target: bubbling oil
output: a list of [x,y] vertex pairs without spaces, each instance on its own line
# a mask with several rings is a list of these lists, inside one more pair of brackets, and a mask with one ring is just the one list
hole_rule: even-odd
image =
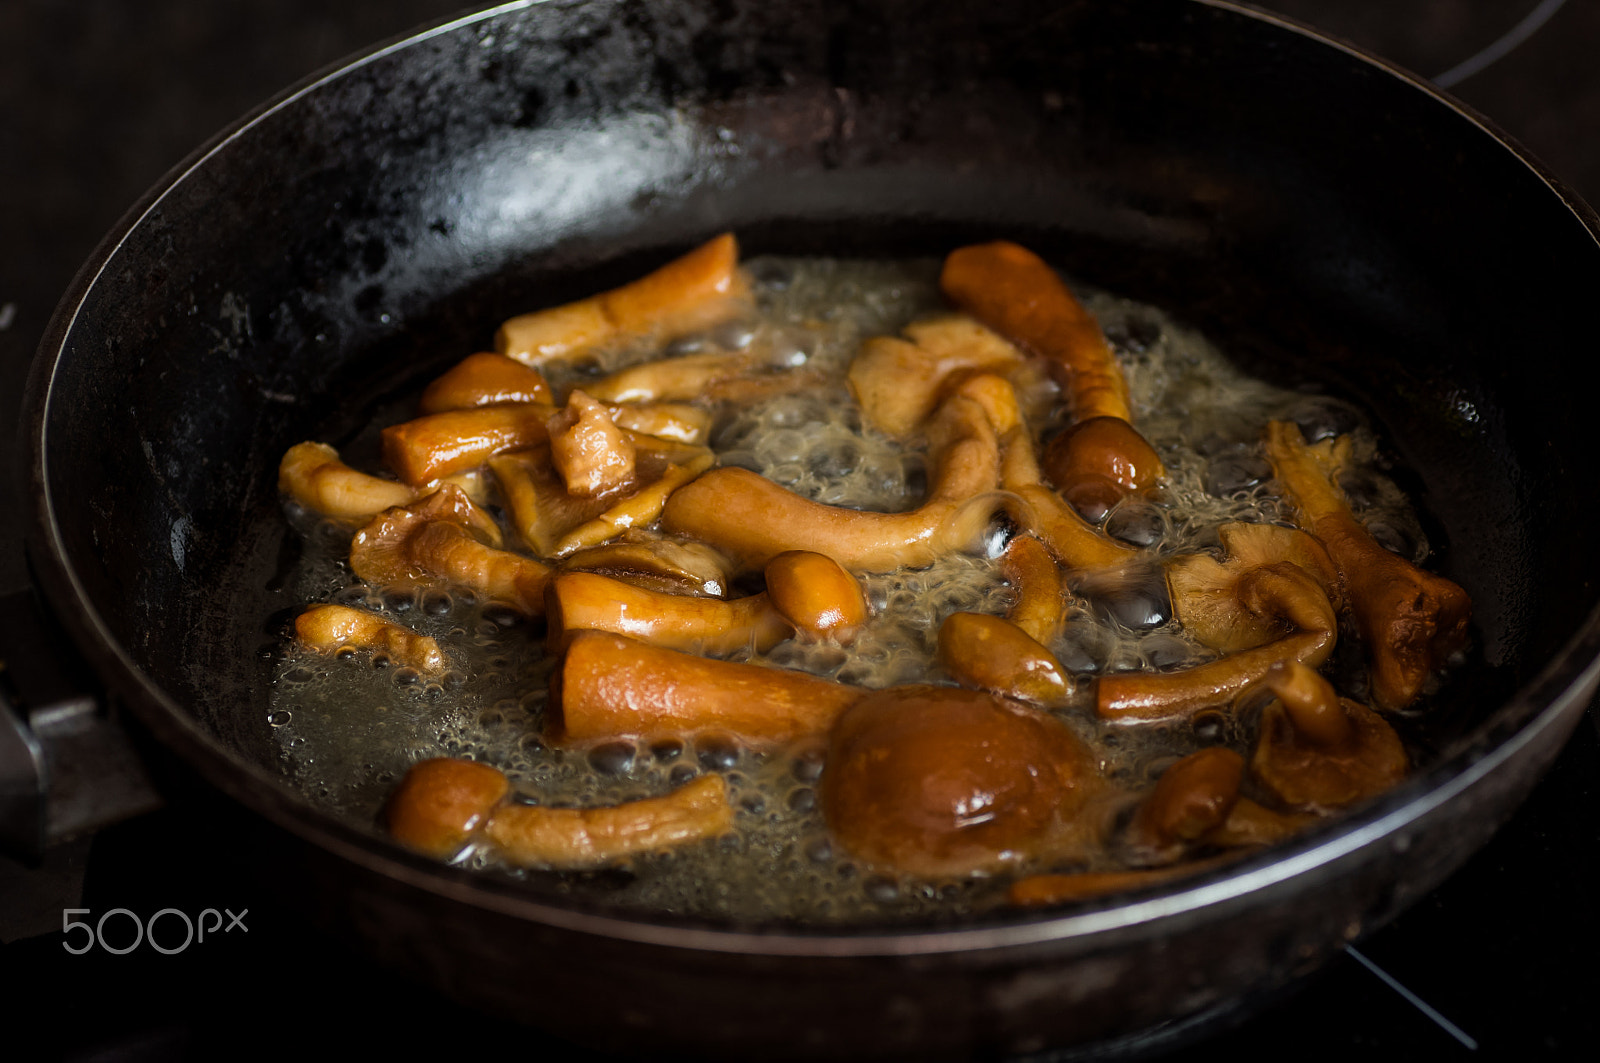
[[[606,805],[662,794],[707,771],[725,775],[735,813],[735,829],[715,841],[633,859],[603,872],[561,873],[504,868],[476,850],[457,858],[468,866],[626,909],[747,922],[851,923],[958,919],[1001,903],[1005,882],[989,878],[931,881],[874,872],[836,849],[820,816],[815,788],[824,766],[821,742],[779,750],[751,750],[729,734],[553,749],[541,738],[551,671],[541,624],[455,586],[370,587],[354,580],[347,565],[350,530],[291,507],[289,519],[307,546],[287,588],[305,603],[333,601],[374,611],[438,641],[452,664],[443,676],[425,676],[377,654],[346,649],[330,657],[289,645],[276,671],[268,719],[287,773],[310,799],[333,814],[376,828],[383,801],[412,763],[440,755],[484,761],[508,774],[518,801],[555,807]],[[747,262],[756,295],[753,316],[660,347],[619,348],[592,365],[549,373],[558,395],[593,377],[640,361],[707,350],[747,350],[775,371],[802,370],[809,383],[800,390],[778,388],[718,411],[711,441],[721,463],[749,468],[814,501],[895,512],[918,505],[926,484],[926,447],[901,443],[865,426],[843,378],[862,341],[942,310],[935,261],[868,261],[766,257]],[[1137,425],[1165,462],[1168,478],[1151,498],[1126,498],[1104,518],[1107,532],[1146,549],[1153,562],[1178,553],[1219,550],[1217,528],[1228,521],[1289,524],[1258,441],[1269,419],[1296,419],[1310,440],[1335,431],[1352,433],[1359,461],[1343,486],[1377,538],[1417,562],[1429,549],[1411,505],[1379,466],[1376,440],[1359,411],[1332,398],[1276,388],[1240,373],[1214,346],[1158,309],[1093,290],[1083,299],[1101,323],[1127,376]],[[926,568],[861,577],[873,617],[850,647],[793,640],[732,656],[875,689],[912,682],[949,682],[935,660],[938,626],[954,611],[1004,614],[1012,595],[994,559],[1005,529]],[[1083,676],[1130,670],[1174,671],[1214,657],[1165,614],[1155,564],[1151,586],[1079,584],[1062,633],[1050,647],[1066,668]],[[1082,711],[1062,717],[1098,754],[1100,771],[1133,796],[1173,760],[1204,745],[1229,744],[1248,755],[1249,729],[1225,712],[1131,729],[1105,727]],[[1024,411],[1043,437],[1065,424],[1065,410],[1041,374],[1018,390]],[[1110,852],[1088,856],[1080,867],[1109,870],[1119,866]]]

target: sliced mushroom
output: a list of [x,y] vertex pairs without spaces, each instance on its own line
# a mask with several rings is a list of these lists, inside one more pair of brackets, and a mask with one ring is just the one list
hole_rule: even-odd
[[938,659],[941,666],[961,684],[1047,707],[1063,707],[1071,701],[1078,687],[1075,680],[1046,648],[1009,620],[977,613],[957,612],[947,617],[941,625],[938,640]]
[[485,542],[499,542],[498,528],[456,488],[449,485],[412,506],[391,508],[359,531],[353,539],[350,558],[351,569],[362,579],[375,584],[432,578],[445,580],[468,587],[489,598],[506,601],[529,616],[541,615],[549,568],[538,561],[492,547]]
[[548,384],[539,372],[505,356],[491,352],[473,353],[428,385],[419,400],[419,413],[426,414],[512,403],[538,403],[549,405],[555,400]]
[[728,732],[755,744],[777,744],[826,733],[837,715],[864,693],[859,689],[790,670],[708,659],[653,646],[605,632],[583,631],[572,636],[560,667],[554,677],[547,728],[553,742],[578,743],[608,738],[691,734],[712,730]]
[[383,453],[386,463],[408,484],[421,485],[485,463],[491,456],[506,451],[528,447],[548,441],[547,420],[556,411],[549,405],[532,403],[447,411],[423,416],[382,430]]
[[333,653],[348,646],[386,654],[398,663],[432,674],[443,673],[448,667],[448,662],[435,640],[365,611],[341,605],[327,604],[310,607],[297,617],[295,623],[296,638],[301,644],[323,653]]
[[1463,589],[1447,579],[1422,570],[1378,544],[1355,517],[1337,483],[1340,470],[1350,458],[1350,438],[1342,436],[1307,446],[1297,426],[1292,422],[1273,422],[1267,427],[1266,450],[1276,476],[1298,513],[1301,525],[1323,542],[1342,578],[1353,618],[1368,658],[1374,704],[1390,712],[1409,705],[1450,656],[1466,645],[1472,603]]
[[570,392],[566,406],[547,421],[551,461],[569,493],[581,497],[595,497],[609,493],[634,479],[637,451],[627,433],[614,424],[602,406],[581,389]]
[[1399,736],[1379,714],[1355,701],[1339,697],[1331,685],[1312,669],[1292,661],[1271,669],[1264,680],[1278,699],[1263,709],[1258,744],[1250,764],[1253,775],[1264,788],[1292,808],[1323,812],[1362,800],[1391,788],[1405,776],[1409,761]]
[[1132,426],[1126,381],[1099,326],[1047,263],[1030,251],[1014,243],[1001,241],[957,249],[946,258],[939,283],[946,296],[956,305],[1013,342],[1044,357],[1052,365],[1076,423],[1106,418],[1089,436],[1070,435],[1053,453],[1053,483],[1064,492],[1093,477],[1115,483],[1124,491],[1145,490],[1165,472],[1157,454]]
[[895,687],[867,695],[844,712],[832,729],[819,795],[829,828],[842,847],[855,857],[877,867],[930,876],[964,875],[997,871],[1077,842],[1082,831],[1079,812],[1101,786],[1091,751],[1060,721],[1046,713],[982,693],[953,687]]
[[1295,660],[1318,666],[1330,655],[1337,637],[1337,614],[1330,596],[1329,575],[1314,544],[1289,528],[1260,533],[1261,526],[1232,525],[1222,528],[1223,542],[1241,545],[1242,552],[1224,564],[1206,555],[1189,555],[1169,561],[1167,572],[1171,600],[1181,624],[1201,642],[1229,655],[1177,672],[1159,674],[1131,673],[1102,676],[1097,682],[1096,709],[1103,718],[1119,720],[1155,719],[1191,713],[1205,707],[1227,705],[1280,661]]
[[869,422],[890,435],[909,436],[937,408],[945,386],[955,374],[1002,371],[1017,367],[1025,356],[1009,342],[971,318],[959,314],[914,323],[905,330],[909,339],[878,337],[868,339],[850,365],[848,383]]
[[661,515],[664,528],[715,545],[745,570],[761,569],[775,556],[791,549],[826,554],[851,571],[871,572],[923,566],[976,540],[999,503],[980,497],[996,487],[999,451],[994,430],[979,403],[957,395],[942,404],[929,429],[936,470],[927,499],[917,509],[900,513],[867,512],[812,502],[750,471],[734,467],[716,468],[672,495]]
[[419,762],[410,769],[384,807],[389,833],[407,847],[440,859],[451,859],[471,842],[486,844],[497,857],[514,866],[570,870],[598,868],[629,856],[645,854],[719,836],[733,827],[733,811],[727,802],[727,783],[719,774],[702,775],[667,795],[596,808],[550,808],[509,802],[510,784],[505,775],[491,766],[471,761],[441,758]]
[[621,340],[652,335],[668,337],[708,326],[740,312],[749,285],[738,269],[738,246],[732,234],[723,234],[642,278],[618,288],[572,303],[506,320],[496,336],[497,351],[535,368],[547,362],[575,360]]
[[333,447],[314,442],[303,442],[290,448],[285,454],[279,469],[279,489],[310,510],[335,519],[364,519],[393,506],[408,504],[416,498],[417,490],[409,485],[359,472],[344,463]]

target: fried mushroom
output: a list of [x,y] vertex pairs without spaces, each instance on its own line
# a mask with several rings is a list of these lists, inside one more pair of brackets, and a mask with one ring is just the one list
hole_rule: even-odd
[[537,403],[548,405],[554,403],[554,397],[542,374],[514,360],[493,352],[479,352],[468,356],[454,367],[430,383],[419,400],[419,411],[423,415],[492,405]]
[[936,408],[946,385],[954,375],[978,372],[1002,372],[1020,366],[1024,356],[1014,345],[966,315],[950,315],[914,323],[905,329],[906,339],[876,336],[867,340],[851,364],[847,380],[868,422],[892,436],[909,436]]
[[1420,695],[1425,684],[1467,640],[1472,602],[1462,588],[1445,578],[1424,571],[1380,545],[1357,520],[1337,483],[1339,474],[1350,458],[1350,438],[1342,435],[1308,446],[1293,422],[1271,422],[1266,433],[1266,451],[1277,479],[1297,511],[1301,525],[1324,544],[1343,581],[1351,612],[1368,658],[1374,702],[1378,708],[1391,711],[1406,707]]
[[385,654],[397,662],[429,674],[439,674],[448,669],[448,662],[435,640],[366,611],[336,604],[311,606],[295,619],[295,637],[300,644],[323,653],[334,653],[346,647],[354,647]]
[[569,494],[588,498],[603,495],[634,479],[637,450],[628,435],[616,426],[602,406],[581,389],[570,392],[566,406],[547,421],[551,462]]
[[416,499],[417,489],[409,485],[359,472],[343,462],[335,448],[318,442],[303,442],[291,447],[285,454],[279,466],[279,490],[305,507],[324,516],[343,520],[366,519],[390,507],[408,504]]

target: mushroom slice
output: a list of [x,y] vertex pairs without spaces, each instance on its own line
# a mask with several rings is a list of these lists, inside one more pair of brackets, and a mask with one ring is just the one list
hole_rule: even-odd
[[1060,570],[1055,560],[1039,538],[1032,535],[1018,535],[1011,540],[1000,560],[1001,573],[1016,591],[1016,597],[1006,617],[1032,639],[1046,646],[1059,635],[1064,625],[1066,593]]
[[384,460],[408,484],[421,485],[482,464],[495,454],[548,441],[547,422],[555,408],[544,404],[532,403],[447,411],[426,415],[382,430]]
[[840,845],[858,859],[879,867],[921,875],[944,876],[993,872],[1079,843],[1087,820],[1079,814],[1102,787],[1093,755],[1063,722],[1043,712],[981,692],[945,687],[894,687],[864,696],[842,714],[832,729],[818,796],[828,825]]
[[1374,703],[1382,710],[1400,710],[1415,700],[1426,682],[1452,654],[1465,647],[1472,603],[1464,590],[1453,582],[1422,570],[1378,544],[1355,517],[1337,483],[1340,470],[1350,457],[1350,437],[1340,437],[1307,446],[1293,422],[1272,422],[1267,428],[1266,451],[1276,476],[1298,513],[1301,525],[1323,542],[1342,578],[1352,614],[1368,658]]
[[416,498],[417,490],[409,485],[359,472],[344,463],[333,447],[318,442],[303,442],[291,447],[285,454],[279,467],[279,490],[310,510],[335,519],[365,519],[393,506],[408,504]]
[[606,632],[584,631],[573,634],[553,682],[547,728],[554,742],[579,743],[609,738],[691,734],[714,730],[728,732],[755,744],[777,744],[826,733],[840,712],[862,695],[862,690],[790,670],[708,659],[646,644]]
[[665,795],[598,808],[556,809],[509,802],[510,784],[505,775],[493,767],[473,761],[439,758],[415,763],[385,805],[385,817],[391,835],[409,848],[440,859],[450,859],[474,840],[487,845],[499,857],[512,866],[575,870],[601,867],[628,856],[644,854],[719,836],[732,828],[733,814],[727,800],[727,784],[719,774],[704,775]]
[[576,551],[565,559],[561,567],[563,571],[591,571],[647,588],[673,593],[718,597],[726,597],[732,566],[718,551],[704,544],[661,537],[638,529],[628,529],[612,542]]
[[361,579],[378,584],[410,580],[441,579],[465,586],[487,597],[508,602],[527,615],[540,616],[549,569],[540,562],[487,545],[484,540],[498,543],[498,531],[490,518],[475,507],[457,487],[446,486],[415,505],[390,509],[361,529],[353,539],[350,560],[351,568]]
[[1244,771],[1244,759],[1235,751],[1222,747],[1208,747],[1186,756],[1168,767],[1137,809],[1125,832],[1124,841],[1143,864],[1171,863],[1192,846],[1210,840],[1217,830],[1225,825],[1237,801]]
[[812,502],[748,470],[732,467],[714,469],[672,495],[661,515],[665,529],[713,544],[744,570],[760,569],[781,552],[801,550],[824,554],[854,572],[878,572],[925,565],[978,539],[1000,502],[985,495],[996,487],[999,451],[994,430],[982,407],[971,399],[955,395],[944,402],[929,429],[935,470],[928,498],[916,509],[900,513],[867,512]]
[[435,640],[365,611],[341,605],[327,604],[310,607],[297,617],[295,623],[296,640],[321,653],[332,653],[348,646],[384,653],[400,663],[430,674],[442,673],[449,665]]
[[738,244],[732,234],[723,234],[647,275],[621,287],[579,301],[508,319],[496,335],[496,349],[502,354],[535,368],[548,362],[575,360],[619,341],[651,335],[666,337],[712,325],[741,311],[749,285],[738,269]]
[[936,409],[943,389],[953,374],[988,371],[1002,372],[1019,366],[1024,354],[1003,338],[966,315],[949,315],[909,325],[905,331],[909,339],[876,336],[867,340],[850,365],[848,383],[869,422],[892,436],[908,436]]
[[553,557],[566,557],[577,551],[603,543],[631,528],[642,527],[652,523],[660,516],[674,493],[704,473],[715,461],[714,455],[706,449],[683,463],[669,463],[656,478],[638,490],[616,502],[598,515],[563,534],[554,545]]
[[1062,707],[1071,701],[1078,685],[1047,649],[1009,620],[977,613],[957,612],[947,617],[941,625],[938,638],[938,659],[941,666],[961,684],[1047,707]]
[[505,356],[492,352],[479,352],[468,356],[454,367],[436,379],[424,390],[419,403],[419,412],[425,414],[513,403],[538,403],[550,405],[554,400],[550,387],[539,372]]
[[1252,773],[1263,787],[1292,808],[1323,812],[1379,794],[1402,780],[1408,768],[1408,759],[1399,736],[1379,714],[1355,701],[1339,697],[1330,684],[1312,669],[1291,661],[1270,670],[1264,681],[1278,698],[1263,710],[1258,743],[1251,762]]
[[1071,479],[1052,479],[1063,492],[1091,477],[1118,484],[1125,491],[1144,490],[1165,473],[1157,454],[1132,426],[1127,386],[1119,365],[1096,321],[1076,299],[1054,270],[1034,253],[1014,243],[1001,241],[957,249],[947,257],[939,279],[944,294],[957,306],[1013,342],[1046,358],[1065,394],[1075,423],[1106,417],[1109,421],[1095,430],[1089,447],[1069,437],[1057,457],[1059,470]]
[[566,406],[547,421],[551,461],[570,494],[582,497],[594,497],[605,494],[632,480],[635,472],[636,449],[626,433],[613,423],[602,406],[582,390],[574,390],[569,396]]

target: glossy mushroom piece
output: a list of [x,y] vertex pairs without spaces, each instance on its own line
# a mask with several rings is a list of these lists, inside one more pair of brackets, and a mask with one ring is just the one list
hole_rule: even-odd
[[435,640],[369,612],[337,604],[310,606],[295,619],[295,637],[300,644],[323,653],[334,653],[346,647],[353,647],[386,654],[399,663],[429,674],[441,673],[448,668],[448,662]]
[[881,869],[935,877],[995,872],[1080,843],[1087,828],[1079,814],[1101,788],[1093,755],[1065,724],[1049,714],[981,692],[945,687],[909,686],[867,694],[845,711],[831,730],[819,795],[828,826],[841,846],[857,858]]
[[1466,645],[1472,603],[1463,589],[1449,580],[1423,570],[1380,545],[1354,515],[1337,481],[1341,470],[1351,458],[1350,437],[1340,436],[1308,446],[1293,422],[1271,422],[1266,432],[1266,451],[1277,478],[1297,512],[1300,524],[1324,544],[1341,578],[1369,663],[1373,701],[1379,708],[1392,711],[1409,706],[1449,658]]

